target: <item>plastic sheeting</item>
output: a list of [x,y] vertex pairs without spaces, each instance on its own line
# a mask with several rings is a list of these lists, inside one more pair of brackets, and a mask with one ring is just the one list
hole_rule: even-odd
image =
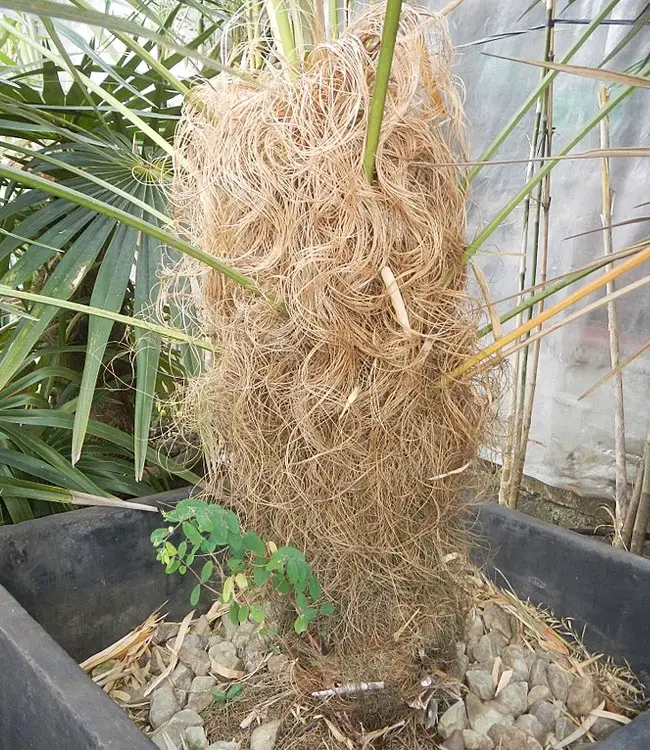
[[[612,497],[614,485],[614,418],[611,382],[581,401],[580,396],[610,370],[606,306],[602,307],[543,339],[536,399],[525,472],[544,482],[583,494]],[[457,48],[456,71],[466,88],[466,107],[472,151],[476,159],[538,83],[541,69],[484,56],[484,52],[530,59],[543,58],[543,29],[479,45],[472,43],[492,35],[544,24],[544,2],[518,22],[529,1],[466,0],[450,16],[450,29]],[[565,274],[604,254],[602,232],[567,240],[567,236],[601,227],[601,160],[562,162],[552,172],[552,189],[549,278]],[[516,293],[523,211],[520,206],[489,239],[478,259],[496,301]],[[554,153],[571,140],[598,111],[598,81],[559,74],[554,91]],[[630,482],[650,424],[650,351],[624,371],[624,395],[629,478]],[[469,235],[475,235],[525,183],[526,164],[485,167],[473,183]],[[611,183],[615,193],[614,222],[650,213],[647,208],[635,209],[636,205],[650,200],[647,188],[650,159],[615,158],[611,160]],[[650,91],[638,90],[613,112],[611,119],[611,146],[650,146]],[[628,356],[650,338],[650,287],[645,286],[617,302],[620,326],[621,357]],[[630,27],[609,25],[599,28],[571,63],[597,66]],[[493,159],[527,158],[533,114],[525,117]],[[646,26],[631,44],[607,66],[620,71],[649,53],[650,27]],[[559,24],[556,33],[556,60],[560,59],[585,30],[585,24]],[[614,250],[620,249],[650,234],[650,222],[613,229]],[[576,0],[560,17],[591,21],[605,6],[605,2]],[[635,20],[646,2],[621,0],[610,18]],[[574,150],[582,151],[600,146],[599,131],[596,126]],[[620,286],[650,273],[647,263],[618,282]],[[502,312],[513,302],[498,305]],[[553,297],[551,303],[562,298],[562,293]],[[558,0],[560,11],[567,4]],[[432,9],[443,5],[430,2]]]

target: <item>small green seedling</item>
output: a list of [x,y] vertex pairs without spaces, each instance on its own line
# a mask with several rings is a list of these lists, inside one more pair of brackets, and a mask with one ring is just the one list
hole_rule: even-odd
[[[297,613],[293,628],[299,634],[307,631],[318,616],[331,616],[335,610],[331,602],[323,601],[322,588],[302,553],[293,547],[286,546],[278,548],[272,543],[265,543],[253,531],[242,531],[237,515],[219,505],[196,499],[186,499],[178,503],[172,511],[162,513],[169,525],[155,530],[151,536],[151,542],[157,549],[157,559],[163,563],[168,574],[178,573],[184,575],[189,571],[196,576],[197,582],[190,595],[191,607],[198,604],[202,590],[206,588],[219,595],[221,602],[228,605],[231,619],[238,624],[250,621],[263,627],[265,619],[264,610],[258,601],[263,600],[262,590],[269,586],[290,599]],[[226,573],[220,593],[210,586],[215,572]],[[171,540],[179,532],[183,540],[176,546]]]
[[225,690],[215,688],[210,691],[213,697],[214,703],[219,704],[224,704],[240,700],[243,696],[243,686],[238,683],[234,683]]

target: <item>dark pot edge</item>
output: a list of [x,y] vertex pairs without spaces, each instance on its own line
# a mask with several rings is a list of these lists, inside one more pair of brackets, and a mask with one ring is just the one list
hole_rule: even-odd
[[[67,749],[137,750],[155,747],[128,719],[107,695],[93,684],[72,659],[1,585],[0,587],[0,651],[3,665],[12,674],[24,674],[23,685],[11,680],[0,698],[0,737],[6,750],[14,750],[16,733],[25,722],[31,719],[50,741],[52,737],[65,738]],[[519,595],[554,608],[549,599],[550,585],[539,576],[546,574],[559,585],[568,581],[555,564],[559,555],[573,549],[578,563],[588,561],[570,579],[579,582],[586,569],[591,573],[605,565],[613,565],[617,574],[617,589],[626,577],[637,592],[640,578],[650,583],[650,562],[527,516],[522,513],[490,504],[477,506],[474,530],[480,529],[493,539],[491,544],[477,547],[474,561],[485,566],[495,579],[500,575],[499,569],[515,563],[514,570],[527,570],[527,574],[511,574],[505,578]],[[0,546],[8,540],[18,537],[25,541],[38,529],[38,534],[49,523],[58,523],[64,531],[69,524],[98,525],[113,524],[120,514],[130,516],[147,515],[141,512],[116,509],[90,508],[0,529]],[[598,745],[599,750],[644,750],[650,746],[650,711],[615,732]],[[138,499],[151,504],[172,503],[188,495],[188,488]],[[41,699],[35,702],[35,696],[41,693]]]

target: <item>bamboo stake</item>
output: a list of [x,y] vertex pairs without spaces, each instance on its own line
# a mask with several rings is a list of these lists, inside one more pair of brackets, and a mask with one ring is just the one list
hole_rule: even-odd
[[637,469],[633,490],[621,533],[621,539],[623,548],[629,550],[640,500],[644,476],[644,460],[645,456],[643,456]]
[[[621,548],[623,544],[621,533],[627,507],[627,476],[623,387],[622,373],[620,370],[613,380],[614,410],[614,428],[616,475],[614,534],[613,546]],[[605,157],[602,161],[602,206],[601,221],[603,228],[603,240],[605,255],[613,255],[612,215],[613,207],[613,192],[611,188],[609,160]],[[616,301],[609,301],[607,306],[610,358],[611,369],[617,368],[620,362],[619,330],[617,316]],[[604,117],[600,124],[600,144],[602,148],[610,148],[610,138],[609,117]],[[607,106],[609,98],[607,87],[599,86],[599,105],[602,109]],[[607,294],[612,295],[615,291],[615,281],[611,280],[606,287]],[[611,271],[611,264],[605,268]]]
[[[516,507],[522,481],[534,406],[541,347],[541,339],[537,339],[532,345],[530,364],[530,382],[522,394],[522,414],[520,427],[517,433],[519,441],[515,454],[509,502],[510,507]],[[551,183],[551,171],[545,177],[541,187],[541,198],[537,206],[535,244],[533,258],[533,285],[537,284],[537,269],[539,265],[539,277],[542,284],[547,280],[548,255],[550,228]],[[543,156],[548,157],[552,152],[553,114],[553,82],[545,91],[544,97],[545,113],[543,133]],[[545,60],[554,60],[555,34],[555,0],[547,0],[547,32],[548,36],[545,51]],[[544,212],[541,228],[541,253],[539,253],[540,221],[540,210]],[[524,362],[524,386],[529,364],[526,356]],[[543,312],[545,300],[541,299],[537,312]],[[528,309],[528,320],[532,318],[533,306]],[[524,352],[529,352],[527,347]]]
[[[502,455],[502,468],[498,502],[509,507],[516,507],[518,493],[517,472],[516,467],[525,460],[520,458],[521,435],[525,404],[527,373],[527,348],[517,353],[514,366],[514,380],[507,423],[506,445]],[[548,87],[540,95],[537,101],[527,169],[525,179],[526,183],[530,182],[534,174],[540,139],[543,134],[542,120]],[[528,253],[531,193],[525,197],[518,287],[518,303],[522,303],[528,269]],[[547,59],[552,49],[552,25],[548,21],[544,41],[544,58]],[[523,309],[517,316],[515,326],[519,327],[523,324],[524,314]],[[551,19],[553,12],[553,0],[547,0],[549,7]],[[540,193],[536,196],[537,213],[539,218]],[[528,312],[529,321],[532,313],[532,307]],[[539,227],[539,219],[535,225]]]
[[636,514],[630,547],[631,552],[637,554],[642,554],[644,542],[650,516],[650,432],[646,440],[645,447],[642,461],[643,473],[638,509]]

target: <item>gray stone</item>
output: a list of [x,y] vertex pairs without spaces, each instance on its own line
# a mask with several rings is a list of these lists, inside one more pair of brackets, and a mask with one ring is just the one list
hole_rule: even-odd
[[544,685],[548,687],[547,669],[548,667],[548,659],[544,657],[536,657],[530,668],[529,681],[530,688],[539,685]]
[[180,649],[178,655],[179,661],[189,667],[195,675],[201,676],[207,674],[210,670],[211,665],[209,656],[204,649],[199,649],[193,646],[184,644]]
[[534,737],[537,741],[544,745],[549,734],[550,734],[534,715],[528,714],[523,714],[517,718],[514,726],[523,731],[530,736]]
[[571,720],[564,715],[558,717],[555,723],[555,729],[554,731],[556,739],[560,742],[570,735],[574,731],[576,727]]
[[289,665],[289,661],[287,657],[283,654],[274,654],[268,657],[267,665],[268,671],[273,674],[280,674],[287,669]]
[[483,622],[480,616],[474,613],[469,619],[467,624],[465,636],[466,636],[467,652],[470,653],[484,634],[484,629]]
[[465,745],[463,739],[462,731],[456,730],[445,740],[441,746],[442,750],[466,750]]
[[218,671],[215,664],[230,670],[241,671],[243,667],[243,662],[239,659],[235,645],[229,641],[224,641],[211,647],[209,651],[209,660],[212,665],[213,671]]
[[208,640],[208,650],[215,645],[223,642],[227,639],[222,635],[215,634],[210,636]]
[[162,622],[157,628],[153,637],[153,642],[157,645],[161,645],[172,639],[177,635],[181,625],[177,623],[170,623]]
[[462,735],[466,750],[494,750],[494,744],[490,738],[479,733],[471,729],[463,730]]
[[598,696],[596,687],[592,679],[588,677],[581,677],[574,679],[568,692],[567,701],[567,706],[572,715],[577,717],[586,716],[598,703]]
[[182,710],[174,715],[170,720],[161,726],[152,734],[150,738],[154,744],[162,750],[184,750],[184,745],[186,738],[186,733],[191,727],[202,727],[202,720],[194,711],[186,710]]
[[561,703],[552,703],[546,700],[542,700],[536,702],[529,710],[530,714],[535,716],[542,725],[549,731],[554,731],[556,721],[563,712]]
[[492,673],[482,669],[468,669],[465,675],[469,689],[482,700],[486,701],[494,698],[495,692],[495,686],[492,677]]
[[499,750],[544,750],[539,742],[534,738],[528,735],[523,731],[515,727],[493,726],[488,735],[493,741]]
[[249,641],[258,627],[255,623],[248,621],[239,625],[231,637],[231,641],[239,653],[243,653]]
[[481,637],[472,651],[473,658],[478,662],[487,662],[491,659],[500,655],[502,650],[507,644],[506,638],[499,632],[493,631]]
[[483,618],[487,632],[495,630],[499,632],[509,640],[514,634],[513,622],[512,617],[497,604],[493,602],[489,602],[485,607],[483,613]]
[[180,710],[180,706],[176,696],[175,691],[171,684],[165,683],[154,690],[151,696],[149,711],[149,722],[153,729],[157,729],[168,721]]
[[203,726],[203,721],[199,715],[194,711],[190,709],[184,709],[173,716],[169,723],[179,726],[183,730],[188,727],[195,726]]
[[242,656],[244,664],[245,670],[249,674],[255,672],[262,664],[266,655],[267,648],[265,643],[261,636],[257,633],[253,633],[243,648],[243,652]]
[[208,750],[240,750],[240,743],[232,741],[218,741],[209,745]]
[[189,633],[191,634],[186,635],[183,641],[183,645],[188,647],[203,650],[207,650],[208,646],[209,639],[207,635],[194,633]]
[[496,725],[501,725],[505,726],[513,724],[513,717],[502,713],[493,702],[483,703],[476,697],[469,692],[465,700],[469,727],[480,734],[487,735],[490,729]]
[[621,727],[621,724],[614,720],[602,717],[598,717],[592,726],[590,731],[596,740],[600,740],[604,739],[615,730]]
[[213,703],[213,697],[211,690],[217,685],[217,680],[211,676],[198,676],[193,679],[187,701],[187,707],[199,713],[208,708]]
[[463,642],[457,642],[455,645],[455,654],[450,666],[450,673],[459,680],[463,680],[467,669],[469,665],[469,658],[466,652],[466,644]]
[[566,703],[569,690],[573,681],[573,676],[568,673],[556,664],[550,663],[547,669],[547,678],[550,689],[555,699]]
[[191,669],[185,664],[179,662],[170,675],[170,679],[174,687],[179,690],[188,691],[190,688],[194,675]]
[[182,750],[183,740],[183,728],[170,722],[168,722],[156,730],[150,737],[151,741],[161,750]]
[[208,750],[208,743],[205,730],[202,726],[190,726],[185,729],[184,736],[187,746],[187,750]]
[[188,691],[175,688],[174,691],[180,709],[182,709],[186,706],[188,695]]
[[501,690],[497,696],[496,703],[503,707],[503,711],[514,716],[516,718],[527,710],[528,684],[522,680],[517,682],[510,682],[506,687]]
[[515,681],[528,680],[530,670],[525,658],[525,649],[519,645],[513,644],[504,648],[501,654],[504,667],[513,671],[513,678]]
[[530,689],[528,696],[527,703],[528,707],[532,706],[539,701],[546,700],[551,697],[551,693],[549,687],[545,685],[536,685]]
[[467,727],[467,716],[464,702],[460,699],[444,712],[440,718],[438,724],[438,730],[443,739],[447,739],[457,730],[461,731]]
[[194,624],[192,628],[192,633],[196,635],[205,636],[209,637],[210,629],[210,625],[205,615],[201,615]]
[[251,734],[250,745],[250,750],[272,750],[276,743],[277,737],[281,724],[281,720],[276,720],[261,725],[255,728]]

